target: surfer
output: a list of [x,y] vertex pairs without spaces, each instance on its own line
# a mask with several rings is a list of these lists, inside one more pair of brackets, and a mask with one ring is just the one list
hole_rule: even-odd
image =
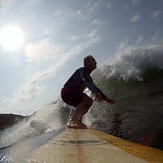
[[83,92],[86,87],[88,87],[93,93],[95,97],[95,101],[100,102],[104,101],[103,100],[111,104],[114,104],[116,100],[112,99],[111,99],[104,95],[100,89],[95,86],[92,79],[90,75],[92,71],[96,69],[97,65],[97,63],[93,56],[89,55],[90,56],[85,57],[83,61],[84,61],[84,67],[82,67],[76,70],[74,73],[68,80],[64,85],[64,86],[61,91],[61,96],[64,102],[75,107],[76,107],[75,111],[72,117],[69,121],[67,125],[67,128],[78,128],[85,129],[88,127],[82,122],[82,118],[87,112],[91,106],[93,102],[93,99],[88,96],[84,93]]

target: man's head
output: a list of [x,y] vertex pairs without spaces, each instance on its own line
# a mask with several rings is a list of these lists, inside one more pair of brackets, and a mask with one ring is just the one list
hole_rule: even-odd
[[89,55],[90,56],[86,56],[84,59],[84,66],[87,67],[90,71],[94,71],[92,70],[96,69],[97,65],[96,66],[97,63],[95,59],[94,60],[93,56]]

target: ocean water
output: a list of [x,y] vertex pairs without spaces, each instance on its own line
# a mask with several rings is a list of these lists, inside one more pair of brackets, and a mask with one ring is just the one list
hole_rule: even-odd
[[[93,72],[92,76],[96,84],[107,96],[116,100],[116,105],[110,105],[106,102],[100,103],[94,102],[88,113],[84,117],[84,122],[89,126],[93,128],[119,137],[135,142],[163,150],[163,139],[162,141],[163,133],[163,43],[158,43],[160,44],[151,45],[141,48],[129,47],[122,51],[120,51],[115,54],[115,59],[111,61],[106,61],[103,65]],[[18,124],[0,132],[0,162],[17,162],[18,160],[32,162],[28,157],[28,153],[46,142],[64,130],[67,122],[75,108],[67,105],[58,97],[56,101],[42,108],[31,116],[26,118]],[[88,95],[94,98],[92,94],[87,90]]]
[[116,103],[113,107],[105,103],[101,104],[96,103],[92,106],[92,110],[89,111],[89,115],[88,122],[90,118],[92,127],[123,138],[136,142],[150,146],[158,148],[163,150],[163,139],[162,141],[163,133],[163,44],[158,44],[156,45],[152,45],[142,48],[129,47],[123,51],[117,53],[115,59],[111,62],[106,62],[98,72],[93,74],[97,84],[103,91],[109,97],[116,99]]

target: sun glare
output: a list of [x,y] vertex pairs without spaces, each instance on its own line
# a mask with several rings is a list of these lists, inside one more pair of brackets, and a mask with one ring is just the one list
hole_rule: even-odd
[[20,48],[22,46],[24,37],[22,30],[18,27],[13,25],[9,25],[4,27],[3,27],[0,32],[0,43],[5,49],[10,50],[16,50]]

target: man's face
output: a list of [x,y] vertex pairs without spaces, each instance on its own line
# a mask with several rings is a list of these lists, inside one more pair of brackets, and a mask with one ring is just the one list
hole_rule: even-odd
[[95,59],[93,58],[91,58],[88,64],[89,65],[89,69],[92,71],[96,69],[97,65],[97,63]]

